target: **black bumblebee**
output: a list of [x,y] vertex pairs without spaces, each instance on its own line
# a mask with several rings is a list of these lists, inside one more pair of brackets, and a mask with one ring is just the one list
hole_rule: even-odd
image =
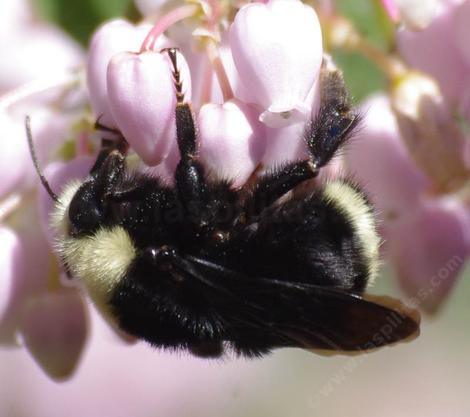
[[124,138],[105,141],[87,180],[69,185],[59,197],[54,194],[43,177],[41,179],[56,203],[53,222],[59,234],[58,251],[72,277],[81,280],[94,303],[123,330],[158,347],[188,350],[199,356],[218,357],[228,349],[246,357],[261,356],[276,348],[287,347],[344,352],[369,350],[409,338],[419,332],[419,318],[399,302],[385,298],[373,300],[363,295],[368,283],[377,275],[380,239],[377,235],[373,209],[360,188],[350,180],[338,179],[321,184],[312,181],[346,143],[358,125],[360,117],[352,108],[341,73],[323,66],[321,78],[321,109],[305,127],[305,138],[310,154],[309,159],[291,163],[255,177],[240,189],[234,190],[229,182],[210,176],[199,160],[196,130],[191,108],[184,100],[175,49],[169,49],[177,98],[176,114],[177,140],[181,159],[175,173],[175,187],[166,186],[159,178],[126,170],[127,143]]

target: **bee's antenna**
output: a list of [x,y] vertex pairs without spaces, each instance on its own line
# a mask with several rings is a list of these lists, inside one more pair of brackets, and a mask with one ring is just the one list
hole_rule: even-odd
[[44,176],[41,171],[36,153],[34,147],[32,135],[31,124],[30,116],[27,115],[25,119],[25,125],[29,148],[32,160],[34,164],[37,173],[39,177],[42,184],[49,195],[54,201],[58,203],[59,199],[57,195],[52,190],[48,182]]

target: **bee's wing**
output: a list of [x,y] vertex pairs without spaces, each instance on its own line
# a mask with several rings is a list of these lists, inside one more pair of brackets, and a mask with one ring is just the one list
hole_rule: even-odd
[[218,308],[230,321],[238,338],[243,338],[244,334],[251,335],[256,332],[272,342],[273,346],[291,346],[333,352],[349,352],[369,350],[413,338],[419,334],[419,313],[407,307],[399,301],[388,297],[363,296],[332,288],[302,283],[247,276],[201,258],[189,257],[188,260],[203,278],[216,288],[223,288],[221,297],[214,297]]

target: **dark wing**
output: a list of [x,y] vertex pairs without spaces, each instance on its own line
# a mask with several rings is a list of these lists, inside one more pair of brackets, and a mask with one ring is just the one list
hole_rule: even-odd
[[[185,258],[192,275],[201,280],[214,291],[214,306],[226,320],[228,327],[232,328],[235,340],[256,338],[267,340],[272,347],[288,346],[337,352],[349,352],[369,350],[413,338],[419,334],[419,313],[404,306],[400,301],[385,297],[364,296],[331,288],[301,283],[248,276],[203,259],[190,256]],[[245,340],[248,346],[250,340]]]

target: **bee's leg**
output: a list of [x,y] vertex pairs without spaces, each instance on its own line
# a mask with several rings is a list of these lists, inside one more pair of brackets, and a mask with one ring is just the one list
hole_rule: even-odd
[[111,128],[104,125],[100,122],[101,115],[96,121],[94,126],[95,130],[101,131],[107,133],[112,133],[114,137],[110,138],[102,138],[100,150],[97,156],[95,163],[90,172],[92,174],[97,173],[102,165],[106,160],[111,153],[116,150],[123,156],[127,154],[129,147],[128,143],[122,134],[118,129]]
[[360,120],[360,116],[352,109],[348,93],[341,73],[337,70],[328,69],[324,63],[321,75],[321,103],[320,108],[316,116],[306,124],[304,136],[310,156],[308,160],[290,163],[282,167],[269,172],[260,178],[251,191],[251,198],[249,199],[251,215],[256,215],[286,193],[294,188],[299,184],[318,175],[320,169],[328,163],[335,155],[340,147],[349,139]]
[[205,222],[204,217],[203,210],[208,200],[208,192],[203,167],[198,160],[197,151],[197,140],[196,129],[192,111],[189,104],[185,102],[182,90],[182,83],[176,57],[176,49],[170,48],[166,50],[169,56],[173,66],[173,75],[176,92],[177,102],[175,113],[177,135],[177,139],[180,155],[180,161],[177,166],[175,174],[175,181],[179,199],[186,211],[190,212],[193,223],[203,226]]

